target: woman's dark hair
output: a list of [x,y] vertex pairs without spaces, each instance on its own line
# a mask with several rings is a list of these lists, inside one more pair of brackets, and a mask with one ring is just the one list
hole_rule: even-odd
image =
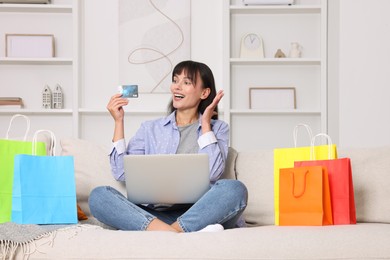
[[[172,80],[176,75],[180,75],[184,71],[188,77],[192,79],[192,81],[196,86],[197,75],[199,75],[202,82],[202,88],[210,88],[210,92],[209,96],[205,99],[201,101],[198,107],[198,110],[202,115],[205,110],[213,101],[216,95],[216,90],[214,77],[212,72],[210,68],[206,65],[202,63],[189,60],[187,61],[183,61],[177,64],[173,70],[172,75]],[[177,109],[173,107],[173,101],[171,100],[168,106],[168,115]],[[218,114],[217,114],[212,117],[214,119],[218,119]],[[214,111],[218,113],[218,106]]]

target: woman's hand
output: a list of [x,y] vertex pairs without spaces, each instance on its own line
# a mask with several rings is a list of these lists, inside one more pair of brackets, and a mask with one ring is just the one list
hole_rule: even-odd
[[123,121],[124,117],[124,111],[123,106],[126,106],[128,103],[128,99],[124,98],[121,97],[121,94],[114,94],[116,95],[112,96],[108,104],[107,103],[107,108],[113,118],[116,122],[119,121]]
[[215,111],[214,111],[220,101],[224,95],[223,89],[222,91],[221,89],[216,95],[216,96],[213,101],[205,110],[202,117],[202,132],[203,134],[207,132],[211,131],[211,118],[218,113]]
[[113,139],[112,141],[114,142],[124,138],[124,111],[123,106],[125,106],[129,103],[128,99],[124,98],[121,97],[121,94],[117,94],[113,96],[112,96],[108,104],[107,103],[107,108],[111,115],[114,119],[115,123]]

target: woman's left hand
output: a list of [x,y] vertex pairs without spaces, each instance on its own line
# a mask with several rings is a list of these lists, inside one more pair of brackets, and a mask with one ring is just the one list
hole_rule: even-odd
[[202,120],[202,132],[205,133],[209,131],[211,131],[211,118],[218,113],[215,110],[215,109],[224,95],[224,94],[223,90],[219,90],[217,94],[212,103],[207,107],[203,113]]

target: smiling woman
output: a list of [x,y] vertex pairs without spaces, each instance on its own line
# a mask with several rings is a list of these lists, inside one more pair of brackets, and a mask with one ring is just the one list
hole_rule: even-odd
[[[197,113],[203,114],[205,109],[209,106],[217,95],[213,73],[208,66],[202,63],[191,61],[183,61],[176,66],[172,74],[172,80],[171,91],[174,95],[169,106],[169,114],[180,108],[184,102],[179,102],[187,96],[187,99],[192,99],[192,107]],[[218,108],[216,103],[212,116],[213,119],[218,119]],[[222,98],[224,92],[219,92],[218,101]],[[183,95],[187,93],[187,95]]]
[[123,230],[161,230],[177,232],[213,231],[236,227],[243,212],[247,203],[247,189],[242,183],[236,180],[220,180],[225,168],[227,158],[229,138],[229,125],[217,118],[217,106],[223,96],[223,91],[216,92],[213,73],[208,66],[202,63],[193,61],[183,61],[176,65],[173,71],[171,87],[172,100],[169,106],[169,114],[163,118],[144,122],[126,146],[124,131],[124,106],[128,105],[128,99],[123,98],[118,94],[114,95],[110,100],[107,107],[115,122],[114,126],[113,147],[110,156],[111,167],[114,178],[120,181],[125,181],[123,162],[124,156],[133,154],[142,155],[191,153],[208,154],[210,188],[196,203],[167,205],[157,204],[140,205],[126,199],[122,194],[111,187],[97,187],[91,192],[89,202],[91,213],[100,221],[110,226]]

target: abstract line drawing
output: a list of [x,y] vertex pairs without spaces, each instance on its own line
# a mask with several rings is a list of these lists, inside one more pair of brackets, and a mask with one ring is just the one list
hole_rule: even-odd
[[119,0],[119,77],[121,84],[138,84],[140,93],[168,93],[171,81],[171,73],[175,64],[183,60],[190,59],[190,28],[191,0]]

